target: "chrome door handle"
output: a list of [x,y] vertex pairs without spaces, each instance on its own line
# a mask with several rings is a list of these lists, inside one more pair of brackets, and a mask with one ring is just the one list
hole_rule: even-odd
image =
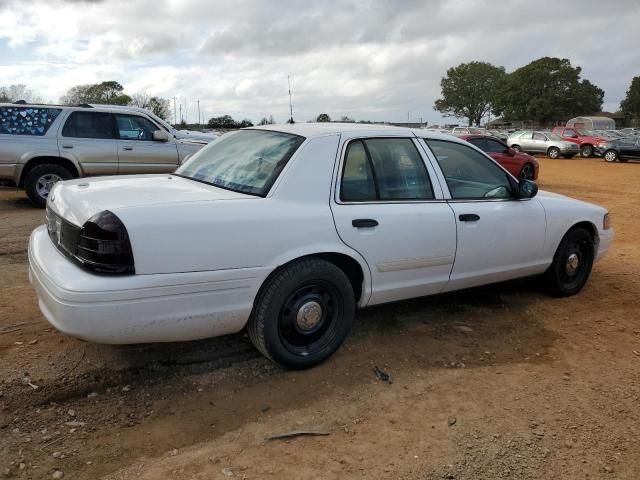
[[123,146],[123,150],[128,151],[132,151],[133,149],[133,147],[127,146]]

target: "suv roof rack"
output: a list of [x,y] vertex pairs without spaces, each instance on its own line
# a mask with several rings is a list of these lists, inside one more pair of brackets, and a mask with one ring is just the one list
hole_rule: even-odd
[[78,107],[87,108],[95,108],[91,105],[86,103],[81,103],[77,105]]
[[19,100],[12,102],[15,104],[24,105],[28,103],[23,99]]

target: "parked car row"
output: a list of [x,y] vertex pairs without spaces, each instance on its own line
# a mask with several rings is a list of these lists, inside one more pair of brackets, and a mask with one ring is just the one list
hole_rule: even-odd
[[150,112],[133,107],[88,105],[76,106],[31,105],[23,103],[16,104],[0,104],[0,180],[7,181],[25,190],[31,202],[36,206],[44,207],[51,188],[57,181],[88,176],[136,173],[171,173],[189,156],[214,139],[215,135],[202,135],[180,132]]

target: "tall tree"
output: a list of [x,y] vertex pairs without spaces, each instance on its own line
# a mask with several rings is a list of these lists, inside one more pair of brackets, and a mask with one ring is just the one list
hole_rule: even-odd
[[634,118],[640,118],[640,75],[633,78],[624,98],[620,105],[620,109],[627,117]]
[[442,97],[435,101],[434,109],[446,116],[453,116],[459,118],[466,118],[469,126],[473,124],[479,125],[483,117],[494,109],[496,95],[506,75],[504,67],[498,67],[486,62],[473,61],[469,63],[463,63],[447,70],[446,75],[441,81]]
[[145,93],[136,93],[131,96],[131,100],[129,104],[135,106],[146,109],[150,111],[157,116],[168,121],[170,117],[170,101],[161,97],[151,96]]
[[331,122],[331,119],[329,115],[325,113],[322,113],[317,117],[316,122]]
[[543,121],[563,121],[575,116],[589,114],[600,111],[604,95],[604,91],[589,81],[580,79],[581,67],[573,67],[568,59],[563,59],[548,57],[542,57],[520,68],[509,74],[497,101],[497,108],[506,119],[513,119]]
[[23,84],[12,84],[12,85],[0,87],[0,102],[14,102],[20,100],[24,100],[29,103],[43,103],[43,99]]
[[61,98],[61,102],[69,105],[85,103],[121,105],[128,105],[132,99],[124,93],[122,85],[115,81],[106,81],[96,84],[78,85],[73,87]]

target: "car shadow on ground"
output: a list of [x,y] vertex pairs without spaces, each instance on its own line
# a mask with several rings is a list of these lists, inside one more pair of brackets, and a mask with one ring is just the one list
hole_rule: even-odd
[[[525,361],[537,362],[545,361],[544,354],[556,338],[552,332],[544,328],[540,316],[530,309],[543,297],[532,280],[523,280],[438,296],[427,297],[359,310],[351,335],[341,349],[323,365],[313,370],[328,372],[327,382],[334,377],[331,372],[350,369],[362,370],[364,379],[369,382],[373,365],[393,370],[409,362],[416,368],[469,368]],[[258,354],[245,332],[201,341],[118,346],[84,344],[84,349],[107,351],[115,360],[116,368],[108,364],[66,378],[64,384],[44,385],[39,396],[43,401],[59,401],[83,395],[95,390],[132,383],[161,384],[174,378],[221,371],[251,363],[261,379],[266,371],[270,376],[285,372]]]

